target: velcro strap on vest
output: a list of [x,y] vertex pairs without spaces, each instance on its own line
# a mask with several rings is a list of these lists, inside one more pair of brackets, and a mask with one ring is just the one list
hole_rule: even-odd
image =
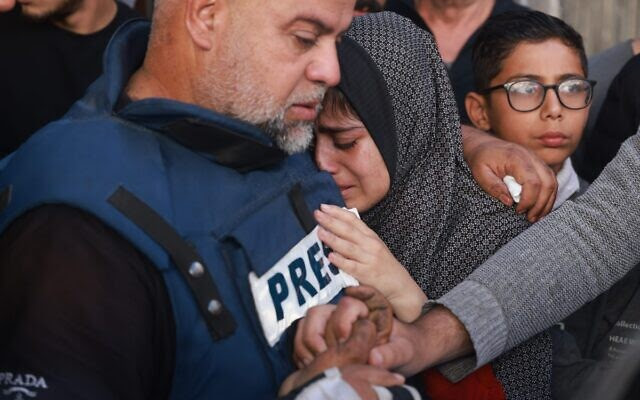
[[289,199],[291,203],[293,209],[297,217],[306,233],[308,234],[314,229],[317,224],[311,212],[307,206],[302,192],[302,188],[300,183],[296,183],[291,189],[288,194]]
[[10,204],[12,196],[12,185],[7,185],[0,193],[0,212],[2,211]]
[[230,129],[213,123],[192,118],[187,118],[171,122],[161,127],[160,131],[193,151],[202,152],[212,155],[218,164],[229,167],[241,172],[246,172],[274,165],[285,159],[286,155],[283,151],[274,146],[270,146],[248,136],[240,134]]
[[188,244],[168,222],[148,205],[121,186],[109,197],[108,202],[142,230],[162,247],[170,256],[190,288],[199,308],[201,314],[206,322],[209,331],[214,340],[220,340],[232,334],[236,328],[235,320],[222,301],[217,287],[203,260],[193,247]]

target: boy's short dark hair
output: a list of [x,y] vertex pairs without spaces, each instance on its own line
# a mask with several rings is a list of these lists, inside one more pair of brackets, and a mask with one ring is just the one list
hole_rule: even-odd
[[588,71],[587,60],[582,37],[576,30],[559,18],[538,11],[527,10],[523,11],[506,12],[490,18],[479,31],[477,40],[474,46],[472,55],[474,79],[476,90],[481,90],[489,87],[490,81],[498,75],[502,68],[503,61],[509,56],[516,46],[524,42],[536,43],[551,39],[558,39],[578,53],[584,73],[586,78]]

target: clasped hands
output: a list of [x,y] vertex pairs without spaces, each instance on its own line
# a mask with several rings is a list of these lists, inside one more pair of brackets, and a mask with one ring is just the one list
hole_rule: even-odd
[[389,386],[400,385],[405,381],[403,376],[389,371],[379,365],[372,365],[371,361],[372,351],[389,343],[394,321],[392,307],[381,293],[368,286],[346,288],[345,295],[337,305],[323,305],[312,308],[305,317],[299,322],[294,342],[294,361],[300,369],[288,377],[281,387],[280,395],[285,395],[294,389],[300,387],[317,375],[329,368],[336,367],[340,369],[342,377],[363,399],[377,399],[376,394],[371,385]]

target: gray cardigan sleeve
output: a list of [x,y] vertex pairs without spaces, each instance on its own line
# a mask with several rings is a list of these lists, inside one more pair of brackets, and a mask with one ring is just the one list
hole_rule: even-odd
[[490,361],[535,334],[549,327],[610,287],[640,261],[640,131],[626,141],[615,158],[584,194],[575,201],[568,201],[555,211],[508,243],[460,284],[435,302],[449,308],[464,324],[469,333],[476,352],[476,358],[458,363],[458,367],[468,372]]

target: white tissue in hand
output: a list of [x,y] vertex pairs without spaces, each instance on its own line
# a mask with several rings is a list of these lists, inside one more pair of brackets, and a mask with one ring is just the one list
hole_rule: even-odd
[[517,203],[520,201],[520,198],[522,190],[522,186],[517,182],[513,176],[507,175],[503,178],[503,181],[507,187],[513,200]]
[[356,215],[358,219],[362,219],[361,218],[357,209],[358,208],[348,208],[344,207],[342,208]]

